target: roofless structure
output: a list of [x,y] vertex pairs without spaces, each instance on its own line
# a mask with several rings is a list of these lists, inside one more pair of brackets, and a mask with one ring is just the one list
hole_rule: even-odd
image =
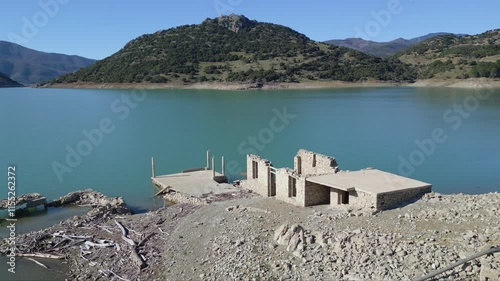
[[381,210],[393,207],[403,202],[431,191],[433,185],[408,178],[371,168],[349,172],[340,170],[335,158],[328,156],[300,149],[294,160],[294,169],[286,168],[275,168],[270,161],[255,155],[247,155],[247,180],[243,182],[243,186],[263,196],[275,198],[299,206],[309,206],[327,204],[334,206],[341,205],[347,205],[360,208]]

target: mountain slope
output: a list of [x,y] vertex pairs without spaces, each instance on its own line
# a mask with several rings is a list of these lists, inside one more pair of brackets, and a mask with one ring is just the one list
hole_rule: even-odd
[[0,41],[0,71],[6,74],[16,81],[25,85],[35,84],[55,78],[55,77],[69,73],[91,65],[96,61],[89,59],[83,57],[41,52],[20,46],[20,45],[4,41]]
[[21,87],[24,86],[11,79],[6,75],[0,72],[0,88],[17,87]]
[[55,83],[73,83],[77,82],[100,83],[137,83],[141,82],[154,83],[186,83],[212,81],[221,82],[296,82],[311,80],[328,80],[359,81],[367,79],[396,81],[415,79],[415,73],[407,66],[401,63],[397,59],[385,60],[367,55],[356,51],[314,42],[304,35],[284,26],[250,20],[243,16],[232,15],[206,20],[198,25],[187,25],[141,36],[131,41],[122,49],[113,55],[87,68],[51,81]]
[[370,55],[385,58],[395,54],[430,38],[436,37],[437,36],[449,34],[450,33],[432,33],[424,36],[418,37],[411,39],[407,39],[399,38],[392,41],[386,42],[377,42],[366,40],[359,38],[350,38],[342,40],[341,39],[325,41],[326,45],[327,44],[344,47],[360,51]]
[[419,77],[423,79],[432,78],[446,79],[453,78],[465,79],[471,77],[477,77],[500,78],[500,29],[496,29],[478,35],[468,36],[445,35],[436,37],[429,39],[402,52],[395,55],[394,57],[417,68]]

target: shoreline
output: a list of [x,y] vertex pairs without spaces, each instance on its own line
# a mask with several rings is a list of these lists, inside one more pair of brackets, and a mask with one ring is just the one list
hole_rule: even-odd
[[450,88],[473,89],[500,88],[500,79],[476,78],[468,79],[452,79],[448,80],[434,79],[418,80],[414,83],[401,82],[403,83],[377,81],[355,82],[333,81],[312,81],[296,83],[235,83],[213,82],[200,82],[191,84],[173,83],[64,83],[39,86],[31,86],[37,88],[76,89],[146,89],[150,90],[159,89],[180,89],[203,90],[226,90],[230,91],[245,90],[290,90],[313,89],[329,89],[352,88],[385,87],[414,87],[418,88],[429,87]]

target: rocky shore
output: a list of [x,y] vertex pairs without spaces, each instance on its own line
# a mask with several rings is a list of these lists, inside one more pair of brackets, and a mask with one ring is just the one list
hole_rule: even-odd
[[[108,198],[101,194],[90,191],[66,197],[76,199],[71,203],[95,207],[86,215],[70,219],[47,229],[18,236],[19,253],[29,254],[43,253],[62,257],[70,266],[69,280],[331,280],[412,280],[486,249],[500,245],[500,193],[477,195],[445,195],[430,193],[417,201],[388,211],[376,212],[325,206],[302,208],[254,195],[242,190],[240,194],[227,195],[203,205],[179,204],[143,214],[131,215],[121,198]],[[437,280],[500,280],[500,252],[473,260],[437,276]],[[0,249],[5,254],[5,243]]]
[[414,83],[400,83],[379,81],[373,80],[361,82],[327,81],[305,81],[298,83],[270,82],[268,83],[242,83],[210,82],[186,83],[89,83],[85,82],[69,83],[45,84],[34,86],[38,88],[70,88],[93,89],[185,89],[208,90],[228,90],[232,91],[243,90],[268,90],[291,89],[317,89],[340,88],[379,87],[394,87],[398,86],[421,87],[442,87],[472,89],[495,88],[500,88],[500,80],[487,78],[471,78],[469,79],[433,79],[419,80]]
[[232,91],[245,90],[268,90],[291,89],[311,89],[336,88],[378,87],[403,86],[412,85],[407,83],[397,83],[377,81],[355,82],[331,81],[308,81],[310,82],[290,83],[279,82],[259,83],[236,83],[214,82],[203,82],[187,84],[177,83],[85,83],[81,82],[75,83],[64,83],[37,85],[36,88],[70,88],[93,89],[184,89],[207,90],[228,90]]

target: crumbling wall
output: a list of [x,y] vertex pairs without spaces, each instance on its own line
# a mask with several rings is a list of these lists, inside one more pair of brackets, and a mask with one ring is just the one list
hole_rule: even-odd
[[[371,209],[376,209],[377,207],[377,196],[376,194],[368,193],[356,190],[349,192],[349,203],[348,205],[356,208]],[[336,201],[335,204],[337,204]]]
[[326,174],[333,173],[337,172],[339,168],[335,158],[328,156],[301,149],[299,150],[297,155],[294,159],[294,170],[302,176],[306,176]]
[[306,181],[305,184],[305,201],[304,205],[307,206],[311,206],[325,204],[330,204],[330,192],[331,188],[323,185]]
[[289,190],[288,181],[289,183],[289,179],[288,177],[293,173],[290,173],[288,169],[284,168],[279,168],[281,169],[277,169],[276,176],[276,199],[284,201],[288,201],[289,197],[288,194]]
[[[305,180],[298,177],[293,172],[293,171],[287,168],[281,168],[277,169],[276,176],[276,199],[292,204],[299,206],[304,206],[304,200],[305,196],[304,192]],[[289,183],[291,177],[296,178],[296,196],[290,196]]]
[[296,178],[296,182],[297,194],[296,201],[295,205],[303,207],[306,207],[306,201],[305,203],[306,197],[306,193],[305,195],[306,190],[305,185],[306,185],[306,181],[305,177],[298,177]]
[[[271,181],[269,166],[270,167],[272,163],[268,160],[255,155],[247,155],[247,180],[244,187],[256,193],[266,197],[268,197]],[[254,172],[254,164],[253,166],[254,160],[257,164],[257,178],[253,178]]]
[[430,192],[431,192],[433,186],[425,186],[420,188],[415,188],[404,190],[392,192],[378,194],[376,203],[376,209],[381,210],[388,209],[409,200]]

